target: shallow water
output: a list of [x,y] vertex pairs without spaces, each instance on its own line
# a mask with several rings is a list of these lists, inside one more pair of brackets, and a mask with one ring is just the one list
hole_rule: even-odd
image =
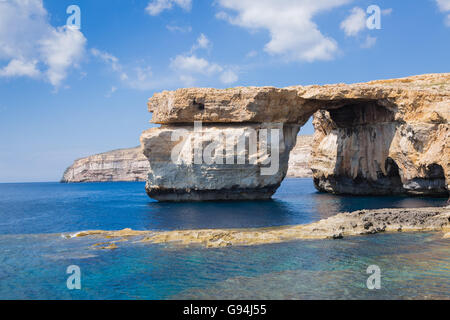
[[[210,249],[196,247],[182,248],[160,245],[124,242],[115,251],[92,249],[91,245],[100,240],[85,238],[64,239],[61,233],[92,229],[115,230],[124,228],[164,230],[210,228],[237,228],[310,223],[342,211],[389,207],[437,206],[445,203],[447,199],[434,199],[395,197],[343,197],[317,193],[310,179],[289,179],[284,182],[272,201],[187,203],[156,203],[146,196],[143,183],[46,184],[0,184],[0,299],[217,299],[242,298],[295,299],[324,298],[351,299],[362,298],[379,299],[450,298],[450,240],[442,238],[441,234],[383,234],[334,240],[313,240],[246,247],[233,247]],[[68,290],[66,286],[66,267],[77,264],[81,270],[82,290]],[[381,270],[381,290],[370,290],[366,288],[367,266],[377,264]]]

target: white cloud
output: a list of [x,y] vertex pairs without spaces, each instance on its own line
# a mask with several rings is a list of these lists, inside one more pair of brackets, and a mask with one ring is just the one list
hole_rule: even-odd
[[[450,11],[450,0],[436,0],[438,6],[440,11],[445,13]],[[449,27],[450,27],[450,13],[448,13],[445,18],[444,21],[445,25]]]
[[366,28],[366,14],[364,10],[358,7],[355,7],[351,10],[351,14],[343,21],[342,22],[340,26],[347,36],[355,36],[360,32]]
[[362,48],[366,48],[367,49],[373,47],[376,43],[377,39],[378,38],[374,37],[368,35],[366,38],[365,42],[361,45]]
[[129,78],[128,74],[124,71],[122,66],[120,63],[118,58],[111,54],[107,52],[101,51],[95,48],[94,48],[92,49],[91,50],[91,54],[96,57],[100,59],[101,61],[110,66],[111,70],[119,74],[120,80],[121,80],[125,82],[130,79]]
[[443,12],[450,11],[450,0],[436,0],[437,3],[440,10],[441,11]]
[[209,75],[220,72],[224,69],[215,63],[211,63],[204,58],[200,58],[194,55],[177,55],[171,62],[170,66],[175,70],[183,72],[204,74]]
[[76,66],[78,62],[84,54],[86,40],[82,33],[78,29],[70,28],[65,26],[52,30],[51,34],[41,42],[41,48],[43,55],[43,60],[49,67],[46,73],[49,80],[55,87],[59,86],[62,81],[66,78],[69,67]]
[[0,1],[0,65],[6,61],[6,66],[0,69],[0,76],[9,77],[21,76],[34,77],[44,76],[53,86],[58,87],[67,76],[68,70],[79,63],[83,56],[86,43],[86,39],[80,31],[72,28],[64,27],[55,28],[48,23],[48,14],[43,5],[42,0],[11,0],[9,1]]
[[150,15],[154,16],[159,15],[162,11],[166,10],[170,10],[175,5],[177,5],[184,9],[188,11],[190,10],[192,5],[192,1],[190,0],[154,0],[149,2],[145,10]]
[[120,64],[119,63],[119,59],[111,54],[107,53],[108,52],[103,52],[95,48],[91,49],[91,52],[94,56],[99,58],[104,62],[110,65],[113,71],[120,71],[122,68]]
[[202,33],[198,38],[196,42],[193,46],[191,50],[191,52],[192,52],[198,49],[210,49],[212,46],[212,44],[208,38]]
[[204,58],[197,55],[194,51],[200,48],[203,49],[208,49],[212,47],[211,41],[202,33],[198,38],[196,42],[192,47],[190,53],[180,54],[175,57],[176,58],[171,59],[170,68],[178,75],[178,79],[186,86],[193,86],[197,80],[197,77],[207,79],[212,77],[219,78],[222,83],[229,84],[238,81],[238,75],[233,70],[228,67],[224,67],[216,63],[211,62]]
[[236,73],[235,72],[231,70],[226,70],[228,71],[223,72],[220,78],[221,82],[225,84],[229,84],[234,83],[238,81],[238,77]]
[[36,68],[37,60],[31,61],[24,61],[13,59],[2,69],[0,69],[0,76],[5,77],[16,77],[21,76],[36,77],[40,75],[40,71]]
[[226,9],[237,12],[235,16],[223,11],[219,12],[215,17],[225,20],[234,25],[240,26],[252,30],[257,30],[264,29],[269,31],[271,39],[265,46],[265,51],[270,54],[281,55],[290,60],[298,60],[303,61],[328,60],[333,58],[338,51],[338,46],[335,40],[322,34],[317,26],[312,20],[315,15],[351,2],[352,0],[263,0],[256,1],[251,0],[218,0],[219,5]]
[[[212,43],[204,34],[200,34],[190,51],[176,56],[171,60],[169,66],[172,71],[162,76],[154,76],[152,70],[149,66],[144,66],[140,65],[133,67],[127,65],[123,65],[117,57],[110,53],[94,48],[90,50],[92,55],[97,58],[110,68],[111,72],[117,74],[118,78],[123,85],[130,88],[140,90],[153,90],[159,88],[175,87],[181,84],[185,86],[193,86],[199,80],[206,80],[217,79],[224,83],[232,83],[238,81],[238,76],[235,71],[236,67],[230,66],[224,67],[216,63],[211,62],[195,53],[193,51],[200,48],[205,49],[212,47]],[[106,97],[110,97],[117,89],[113,89],[107,93]]]
[[[91,54],[99,59],[104,63],[110,67],[112,72],[116,73],[118,75],[118,79],[122,82],[124,86],[134,89],[139,90],[148,90],[158,88],[165,84],[169,82],[168,79],[158,79],[158,81],[154,78],[152,72],[151,67],[147,66],[125,67],[121,64],[119,59],[115,56],[107,52],[103,51],[93,48],[91,50]],[[115,87],[114,91],[107,93],[109,94],[105,97],[109,97],[118,89]]]

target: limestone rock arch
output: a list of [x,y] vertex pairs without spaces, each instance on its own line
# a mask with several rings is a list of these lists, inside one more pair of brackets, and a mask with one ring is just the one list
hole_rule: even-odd
[[[311,164],[315,184],[318,190],[334,193],[357,194],[406,194],[440,196],[448,194],[450,183],[450,131],[449,127],[450,111],[450,73],[423,75],[399,79],[373,81],[369,83],[302,86],[294,86],[280,89],[272,87],[241,87],[228,89],[194,88],[156,93],[149,101],[148,106],[152,116],[152,122],[162,126],[144,131],[141,137],[141,146],[150,163],[150,169],[146,189],[149,196],[158,200],[179,201],[266,199],[271,197],[286,175],[289,153],[295,145],[298,132],[313,114],[315,131]],[[277,171],[270,175],[261,175],[261,169],[269,166],[265,162],[270,152],[265,155],[260,143],[256,149],[251,149],[251,141],[261,142],[260,135],[265,132],[270,133],[272,129],[281,132],[277,137],[279,144],[279,166]],[[200,143],[202,147],[215,143],[213,158],[231,148],[237,155],[227,163],[195,163],[196,154],[190,153],[193,143]],[[230,143],[217,136],[236,136],[236,141]],[[197,130],[193,122],[201,122],[201,130]],[[235,161],[241,157],[247,159],[244,163]],[[174,148],[178,148],[178,152],[174,159]],[[270,150],[272,144],[268,143],[265,147]],[[240,149],[239,141],[246,144]],[[252,156],[258,160],[252,162]]]

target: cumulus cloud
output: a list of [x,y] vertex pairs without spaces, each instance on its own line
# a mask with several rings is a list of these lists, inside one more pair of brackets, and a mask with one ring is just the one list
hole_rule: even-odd
[[[122,84],[127,87],[139,90],[152,90],[158,88],[179,86],[181,84],[185,86],[194,86],[197,80],[205,80],[218,79],[225,84],[229,84],[238,81],[238,75],[235,67],[226,66],[222,66],[198,55],[204,51],[193,52],[198,49],[207,49],[212,47],[212,43],[204,34],[200,34],[190,51],[177,55],[170,60],[169,68],[173,71],[161,76],[154,76],[151,67],[139,65],[134,67],[124,64],[114,55],[108,52],[94,48],[90,50],[91,54],[108,67],[112,73],[115,73]],[[108,98],[118,89],[113,85],[113,89],[106,94]]]
[[328,60],[333,58],[338,51],[338,46],[335,40],[322,34],[318,27],[313,21],[314,16],[325,11],[347,4],[352,0],[262,0],[257,1],[251,0],[218,0],[218,4],[225,10],[232,11],[230,12],[220,11],[215,17],[225,20],[232,24],[251,30],[268,30],[270,35],[271,39],[265,46],[265,51],[270,54],[281,55],[290,60],[306,61],[310,62],[318,60]]
[[366,25],[366,12],[362,9],[358,7],[354,7],[351,11],[351,14],[341,23],[340,28],[344,31],[347,36],[355,36],[360,32],[365,29]]
[[35,77],[39,76],[40,73],[36,66],[38,60],[30,61],[25,61],[13,59],[2,69],[0,69],[0,76],[5,77],[18,77],[22,76]]
[[177,55],[171,62],[170,66],[174,69],[178,71],[193,73],[198,73],[202,74],[209,75],[219,72],[223,70],[223,68],[217,64],[211,63],[204,58],[200,58],[194,55],[190,55],[186,56],[182,55]]
[[209,49],[213,46],[211,42],[204,34],[200,34],[189,53],[181,54],[177,55],[175,58],[171,59],[170,67],[178,75],[178,79],[186,86],[194,86],[198,76],[205,78],[218,77],[221,82],[225,84],[229,84],[238,81],[238,74],[228,67],[222,66],[216,63],[210,62],[206,58],[200,57],[194,52],[198,49]]
[[67,75],[69,69],[77,65],[84,55],[86,39],[80,30],[64,26],[56,28],[49,24],[48,14],[43,5],[42,0],[12,0],[8,1],[0,1],[0,77],[16,77],[23,76],[36,78],[41,76],[58,88]]
[[66,78],[68,68],[76,64],[83,55],[85,48],[86,39],[79,30],[67,27],[60,27],[53,30],[46,38],[41,41],[41,50],[43,54],[43,60],[48,66],[46,73],[49,80],[54,86],[59,86],[62,81]]
[[450,12],[449,14],[450,8],[450,0],[436,0],[438,6],[440,11],[448,14],[445,16],[444,22],[446,26],[450,27]]
[[154,0],[149,2],[145,10],[150,15],[154,16],[158,15],[165,10],[168,10],[172,9],[174,5],[180,6],[182,8],[188,11],[190,10],[192,5],[192,1],[190,0]]

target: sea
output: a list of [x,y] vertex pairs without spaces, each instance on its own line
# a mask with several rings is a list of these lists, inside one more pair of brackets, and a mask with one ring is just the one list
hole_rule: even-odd
[[[444,205],[448,199],[413,197],[368,197],[340,196],[316,192],[311,179],[286,179],[271,200],[263,201],[160,203],[149,198],[145,192],[145,184],[140,182],[91,183],[79,184],[44,183],[22,183],[0,184],[0,299],[75,299],[85,300],[108,299],[330,299],[450,299],[450,239],[443,239],[442,233],[391,233],[320,240],[302,240],[273,244],[211,248],[196,246],[179,247],[168,244],[152,244],[135,241],[120,242],[116,250],[106,250],[94,245],[100,240],[92,237],[71,237],[74,233],[85,230],[119,230],[127,227],[136,230],[170,230],[216,228],[247,228],[307,224],[334,215],[338,212],[380,208],[400,208]],[[373,276],[377,276],[378,285],[374,287]]]

